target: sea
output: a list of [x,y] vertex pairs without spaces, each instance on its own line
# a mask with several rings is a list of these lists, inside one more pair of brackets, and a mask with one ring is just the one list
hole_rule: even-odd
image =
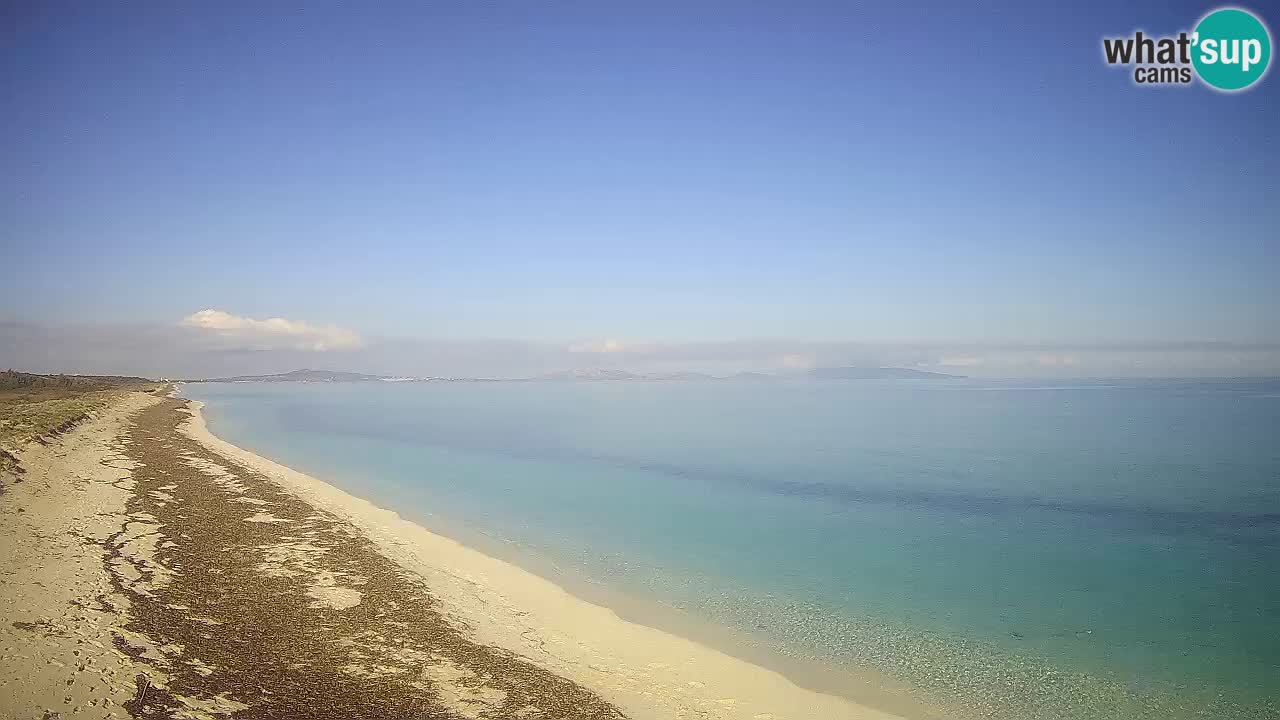
[[515,562],[627,617],[692,637],[785,673],[802,685],[895,709],[910,718],[1088,719],[1280,718],[1280,379],[1010,381],[956,379],[843,381],[200,383],[182,385],[182,395],[203,402],[211,431],[233,443],[319,478],[431,529]]

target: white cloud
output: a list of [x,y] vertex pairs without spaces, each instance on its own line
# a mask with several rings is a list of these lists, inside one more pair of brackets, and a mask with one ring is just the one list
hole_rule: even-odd
[[779,361],[783,367],[795,369],[806,369],[812,367],[815,361],[812,355],[805,353],[790,353],[782,356]]
[[328,324],[318,325],[301,321],[276,318],[261,320],[234,315],[217,309],[205,309],[185,317],[181,322],[181,326],[212,332],[221,337],[241,340],[256,346],[268,348],[283,348],[312,351],[323,351],[356,349],[364,346],[364,341],[358,333],[352,330]]
[[574,353],[602,353],[609,354],[622,352],[628,348],[622,342],[612,339],[605,339],[572,344],[568,348],[569,352]]

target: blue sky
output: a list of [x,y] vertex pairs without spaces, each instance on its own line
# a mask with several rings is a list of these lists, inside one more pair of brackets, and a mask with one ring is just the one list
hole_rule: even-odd
[[585,3],[353,3],[299,11],[234,2],[182,8],[140,3],[6,5],[1,41],[0,242],[0,320],[40,327],[172,327],[199,309],[349,328],[370,339],[468,343],[491,338],[552,345],[598,340],[675,345],[755,340],[983,347],[1109,345],[1150,349],[1187,341],[1280,348],[1280,146],[1280,89],[1274,71],[1251,91],[1228,96],[1200,87],[1141,88],[1101,61],[1102,36],[1185,31],[1214,4],[1105,3],[1056,6],[814,3]]

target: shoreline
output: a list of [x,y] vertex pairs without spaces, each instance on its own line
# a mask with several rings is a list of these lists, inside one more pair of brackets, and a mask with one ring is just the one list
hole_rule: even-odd
[[[818,660],[786,655],[767,646],[765,638],[717,623],[661,601],[620,590],[565,567],[530,546],[494,535],[430,510],[418,514],[395,512],[370,500],[352,494],[357,499],[392,514],[409,524],[546,581],[578,600],[611,612],[622,621],[654,629],[718,652],[740,662],[782,675],[801,689],[835,697],[861,707],[879,711],[899,720],[940,720],[953,716],[942,706],[928,705],[913,687],[870,669],[822,662]],[[207,430],[216,439],[268,462],[350,494],[334,483],[320,479],[321,470],[302,471],[268,458],[263,449],[236,445]],[[186,398],[192,405],[202,402]]]
[[440,603],[422,579],[382,554],[358,528],[311,503],[251,468],[214,453],[179,430],[192,419],[186,400],[132,392],[68,432],[33,443],[16,453],[26,471],[0,499],[0,519],[10,540],[0,551],[0,716],[117,720],[122,717],[222,720],[234,716],[302,717],[329,720],[357,717],[415,717],[622,720],[625,714],[592,691],[507,650],[474,641],[461,624],[444,615]]
[[885,713],[896,720],[944,720],[954,716],[946,711],[925,704],[911,687],[871,670],[836,664],[825,664],[815,659],[789,657],[767,646],[763,638],[712,621],[663,602],[617,589],[560,565],[534,548],[487,533],[439,514],[428,512],[425,517],[408,517],[389,510],[408,523],[500,562],[505,563],[553,585],[577,600],[613,613],[621,621],[649,628],[728,656],[732,660],[781,675],[800,689],[836,698],[860,707]]
[[611,612],[622,621],[653,629],[723,654],[734,660],[781,675],[802,690],[835,697],[861,707],[877,710],[899,720],[942,720],[951,716],[916,699],[911,688],[872,671],[787,656],[769,648],[763,639],[690,613],[681,608],[615,588],[559,565],[533,548],[491,535],[429,512],[430,519],[404,518],[407,522],[551,583],[578,600]]
[[801,686],[785,674],[689,638],[627,619],[614,608],[591,601],[550,579],[424,527],[328,483],[223,440],[209,430],[197,401],[187,400],[190,419],[179,430],[214,453],[255,470],[309,504],[352,523],[389,559],[422,577],[443,604],[447,615],[467,628],[477,640],[521,654],[534,663],[596,691],[635,718],[680,717],[696,709],[704,717],[768,720],[817,717],[857,720],[905,720],[911,716],[881,709],[895,703],[887,698],[873,706],[843,696]]

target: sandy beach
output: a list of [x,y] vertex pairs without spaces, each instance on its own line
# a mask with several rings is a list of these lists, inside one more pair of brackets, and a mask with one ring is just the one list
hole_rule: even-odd
[[227,717],[692,718],[775,720],[809,718],[890,719],[895,715],[800,687],[785,676],[669,633],[622,619],[611,610],[582,600],[543,578],[427,530],[336,488],[223,441],[209,433],[196,403],[134,392],[74,430],[17,454],[27,473],[0,497],[0,515],[7,525],[0,596],[0,694],[4,717],[39,717],[47,711],[78,717]]

